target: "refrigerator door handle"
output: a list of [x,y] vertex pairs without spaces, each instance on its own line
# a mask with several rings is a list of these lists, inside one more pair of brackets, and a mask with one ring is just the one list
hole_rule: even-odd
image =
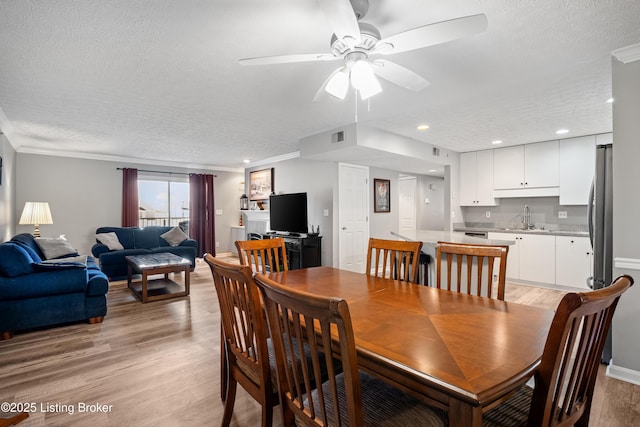
[[[595,176],[592,181],[589,193],[587,206],[588,210],[587,216],[588,222],[588,227],[589,237],[592,249],[594,248],[594,210],[595,198],[594,200],[595,194]],[[593,281],[593,277],[590,277],[591,281]]]

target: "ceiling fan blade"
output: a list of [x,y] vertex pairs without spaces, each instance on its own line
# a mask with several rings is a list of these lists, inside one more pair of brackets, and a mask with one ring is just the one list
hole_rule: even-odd
[[388,60],[378,59],[372,62],[372,69],[376,75],[397,85],[414,91],[419,91],[429,86],[429,82],[416,73],[406,68]]
[[354,11],[349,0],[317,0],[326,17],[332,30],[339,40],[352,40],[354,45],[360,43],[360,31]]
[[331,54],[322,53],[324,54],[297,54],[287,55],[271,56],[248,58],[240,59],[239,63],[243,65],[263,65],[278,64],[302,62],[319,61],[328,61],[342,59]]
[[426,25],[402,32],[385,38],[379,41],[376,47],[377,53],[386,54],[403,52],[426,47],[447,42],[484,31],[487,27],[487,17],[483,14],[479,14]]

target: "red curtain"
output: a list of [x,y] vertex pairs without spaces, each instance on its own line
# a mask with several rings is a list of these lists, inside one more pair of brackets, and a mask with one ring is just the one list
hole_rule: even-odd
[[139,211],[138,186],[137,178],[138,176],[138,170],[134,168],[123,168],[122,207],[122,227],[138,227]]
[[189,231],[190,238],[197,240],[199,245],[199,252],[198,256],[208,253],[215,256],[215,224],[214,217],[215,213],[214,204],[214,175],[206,174],[190,174],[189,178],[190,190]]

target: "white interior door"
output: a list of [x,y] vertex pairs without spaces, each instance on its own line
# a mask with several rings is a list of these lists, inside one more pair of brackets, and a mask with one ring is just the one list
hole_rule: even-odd
[[338,209],[339,215],[339,268],[361,273],[365,273],[366,263],[366,254],[369,236],[369,189],[368,179],[369,171],[368,167],[339,163],[339,205]]
[[417,215],[416,194],[417,188],[417,178],[412,176],[401,176],[399,179],[398,191],[399,199],[399,234],[406,237],[415,238],[416,234],[417,223],[416,219]]

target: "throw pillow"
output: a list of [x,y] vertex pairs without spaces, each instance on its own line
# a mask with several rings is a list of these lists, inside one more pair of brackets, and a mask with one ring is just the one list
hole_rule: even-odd
[[96,234],[96,239],[101,243],[107,246],[111,250],[123,250],[124,248],[120,242],[115,232],[110,232],[108,233],[104,233]]
[[173,227],[173,228],[160,236],[168,243],[172,246],[178,246],[189,237],[178,227]]
[[14,277],[34,272],[33,271],[33,261],[27,252],[20,245],[13,243],[5,243],[0,245],[0,274],[1,274],[7,277]]
[[71,246],[67,240],[59,238],[41,238],[35,238],[36,243],[44,255],[46,259],[51,259],[58,258],[70,255],[78,255],[77,251]]

